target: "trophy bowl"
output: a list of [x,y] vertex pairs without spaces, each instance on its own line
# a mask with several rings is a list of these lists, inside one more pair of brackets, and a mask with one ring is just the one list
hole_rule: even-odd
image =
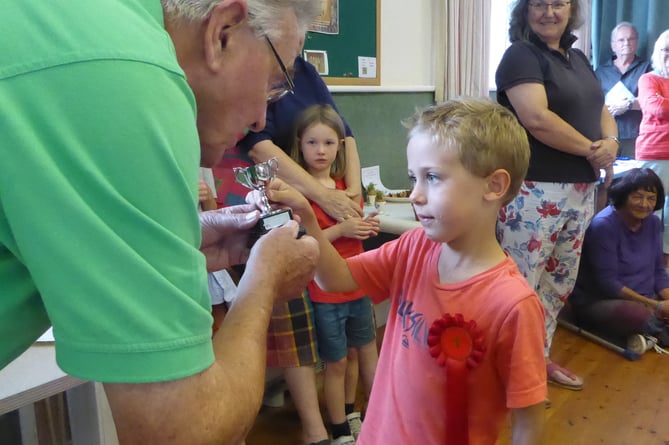
[[277,158],[272,158],[267,161],[259,163],[245,168],[239,167],[233,168],[235,180],[242,185],[251,190],[257,190],[260,195],[260,201],[261,213],[259,221],[251,231],[249,239],[249,245],[252,245],[258,238],[272,229],[281,226],[292,219],[292,213],[290,209],[272,209],[266,194],[267,188],[270,182],[276,175],[278,171],[278,162]]

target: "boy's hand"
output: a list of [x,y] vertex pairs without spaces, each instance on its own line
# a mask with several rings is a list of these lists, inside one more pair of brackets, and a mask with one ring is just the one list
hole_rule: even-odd
[[312,208],[307,198],[294,188],[283,181],[281,179],[275,178],[270,183],[267,189],[267,197],[272,202],[290,208],[299,213]]

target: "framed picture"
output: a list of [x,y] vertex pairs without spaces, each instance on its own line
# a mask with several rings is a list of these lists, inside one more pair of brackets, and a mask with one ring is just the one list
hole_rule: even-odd
[[314,21],[309,27],[309,31],[327,34],[339,34],[339,0],[321,0],[321,11],[320,15],[316,17]]
[[326,51],[318,50],[304,50],[304,58],[315,67],[320,75],[329,75],[328,57]]

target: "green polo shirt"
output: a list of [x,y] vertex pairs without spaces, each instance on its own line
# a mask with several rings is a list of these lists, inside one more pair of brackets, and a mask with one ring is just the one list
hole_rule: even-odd
[[194,97],[176,60],[173,45],[164,28],[160,0],[94,0],[42,1],[13,0],[3,5],[0,27],[8,38],[0,42],[0,305],[0,369],[24,350],[52,323],[56,340],[57,361],[64,371],[79,378],[110,382],[144,382],[170,380],[187,376],[207,368],[213,361],[210,314],[204,258],[198,249],[201,235],[197,214],[197,186],[200,154]]

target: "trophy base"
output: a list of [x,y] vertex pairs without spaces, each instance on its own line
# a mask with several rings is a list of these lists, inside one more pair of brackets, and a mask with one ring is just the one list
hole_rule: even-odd
[[[271,229],[282,226],[287,222],[293,219],[292,216],[292,211],[289,209],[279,209],[281,210],[276,210],[261,216],[259,220],[251,230],[249,236],[249,247],[251,247],[259,237],[270,231]],[[301,227],[300,228],[297,238],[299,238],[307,232]]]

